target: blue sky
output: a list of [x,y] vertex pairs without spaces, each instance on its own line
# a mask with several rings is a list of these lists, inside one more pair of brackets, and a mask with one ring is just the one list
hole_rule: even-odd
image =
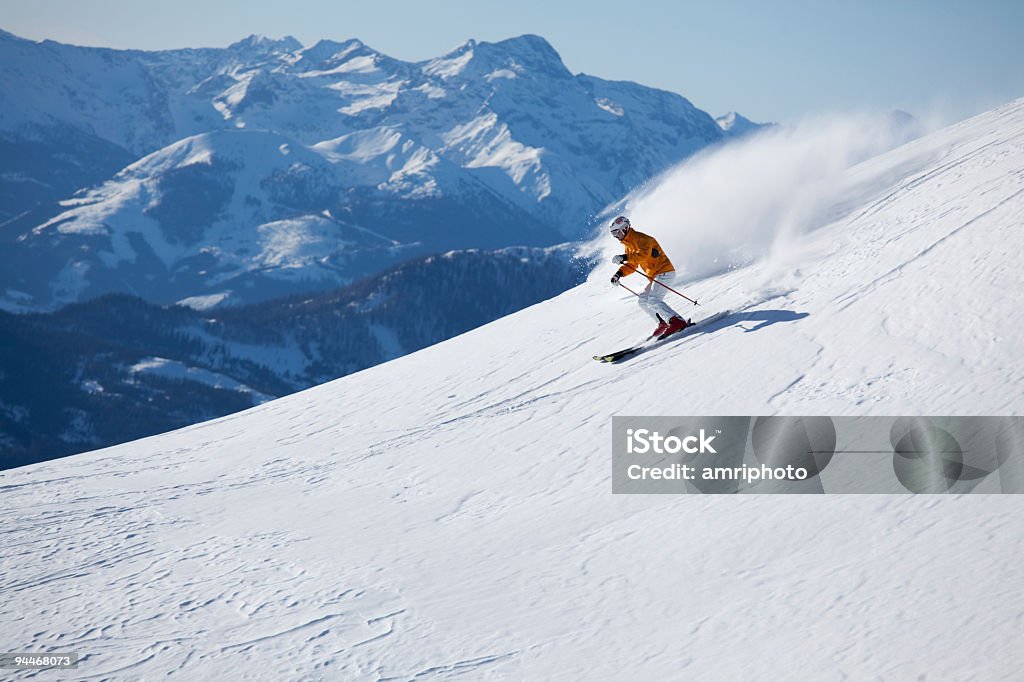
[[470,38],[493,41],[525,33],[541,34],[554,45],[570,70],[612,79],[630,80],[678,92],[714,115],[735,109],[757,120],[792,121],[807,113],[838,110],[900,108],[949,122],[1024,95],[1024,1],[876,0],[649,2],[644,0],[540,1],[437,0],[428,2],[298,0],[284,1],[185,0],[129,3],[118,0],[0,0],[0,28],[29,38],[125,48],[157,49],[188,46],[224,46],[253,32],[278,38],[289,33],[308,45],[321,38],[341,39],[355,37],[394,57],[412,61],[437,56]]

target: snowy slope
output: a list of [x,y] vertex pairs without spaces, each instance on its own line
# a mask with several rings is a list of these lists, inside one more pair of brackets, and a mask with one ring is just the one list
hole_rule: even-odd
[[2,478],[8,522],[0,618],[11,650],[56,649],[88,653],[75,678],[135,679],[173,671],[192,679],[242,678],[315,679],[507,678],[518,679],[1014,679],[1024,662],[1018,639],[1024,613],[1022,501],[1012,496],[924,497],[861,496],[777,497],[611,496],[609,477],[612,414],[1004,414],[1021,412],[1024,364],[1017,332],[1024,324],[1021,223],[1024,218],[1024,106],[1024,99],[856,166],[835,205],[834,220],[798,240],[787,255],[794,268],[773,272],[773,258],[684,285],[705,304],[694,316],[725,308],[741,310],[702,333],[621,366],[598,365],[589,355],[634,341],[648,326],[627,296],[608,288],[606,267],[584,286],[432,348],[240,414],[108,450],[5,473]]

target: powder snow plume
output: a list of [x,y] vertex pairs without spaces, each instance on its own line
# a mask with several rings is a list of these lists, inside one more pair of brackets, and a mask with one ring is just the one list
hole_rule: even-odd
[[[778,127],[706,150],[669,170],[627,198],[623,212],[637,229],[655,236],[673,260],[682,281],[695,280],[766,259],[777,260],[782,268],[787,264],[799,236],[842,218],[853,190],[847,171],[852,165],[904,143],[919,134],[917,120],[899,111],[885,116],[835,115],[805,120],[794,126]],[[608,257],[620,250],[606,232],[607,221],[602,221],[594,249]],[[600,275],[612,268],[598,266]]]

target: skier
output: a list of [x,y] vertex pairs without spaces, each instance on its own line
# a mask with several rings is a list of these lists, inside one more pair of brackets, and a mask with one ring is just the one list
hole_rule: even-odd
[[624,245],[626,253],[614,256],[612,262],[622,265],[611,278],[611,283],[617,286],[622,277],[630,275],[638,268],[643,270],[649,280],[643,292],[639,294],[638,301],[641,308],[659,323],[651,337],[664,338],[684,329],[692,323],[684,319],[663,300],[669,290],[661,284],[668,285],[675,279],[675,268],[655,238],[633,229],[628,218],[621,215],[612,221],[609,227],[611,234]]

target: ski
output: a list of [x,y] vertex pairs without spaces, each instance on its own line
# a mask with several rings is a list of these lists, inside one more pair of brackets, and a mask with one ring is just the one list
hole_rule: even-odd
[[615,363],[631,357],[665,343],[684,338],[689,335],[690,330],[719,320],[730,314],[731,310],[726,310],[714,314],[697,322],[674,334],[664,337],[656,338],[652,336],[637,345],[607,354],[593,356],[594,360],[604,363]]
[[597,355],[593,356],[594,360],[607,363],[614,362],[630,355],[640,350],[647,342],[645,341],[640,345],[620,350],[604,355]]
[[607,363],[613,363],[624,359],[642,351],[652,347],[669,338],[673,338],[684,335],[691,327],[697,325],[691,325],[677,333],[663,339],[659,337],[652,336],[637,345],[604,355],[598,356],[592,356],[596,361]]

